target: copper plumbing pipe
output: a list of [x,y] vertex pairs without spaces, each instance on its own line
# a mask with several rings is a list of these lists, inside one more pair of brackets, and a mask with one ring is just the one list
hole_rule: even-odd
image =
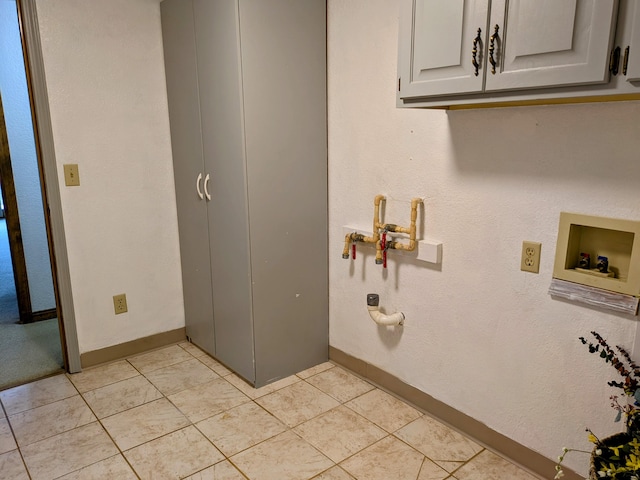
[[361,242],[372,243],[365,240],[368,238],[370,238],[356,232],[352,232],[345,236],[345,244],[342,256],[345,260],[349,258],[349,247],[351,243],[357,242]]
[[384,195],[377,195],[374,199],[374,212],[373,227],[373,231],[374,239],[378,239],[375,237],[379,236],[378,230],[382,227],[380,220],[380,203],[386,200]]
[[399,242],[395,241],[388,242],[388,248],[407,251],[412,251],[415,249],[417,244],[416,239],[416,234],[417,230],[416,226],[417,216],[417,209],[419,204],[423,203],[422,198],[414,198],[411,202],[411,219],[409,228],[391,224],[381,226],[391,232],[404,233],[410,236],[408,244],[403,244]]
[[345,243],[342,255],[342,258],[346,259],[350,258],[349,247],[351,243],[355,243],[359,242],[364,243],[372,243],[372,244],[376,243],[373,237],[368,237],[362,234],[355,232],[351,232],[353,233],[348,233],[345,237]]
[[410,227],[404,227],[393,224],[383,224],[380,220],[380,206],[382,202],[386,200],[384,195],[377,195],[374,200],[373,236],[369,237],[355,232],[350,233],[345,236],[345,244],[342,255],[344,259],[349,259],[349,244],[358,242],[375,244],[376,248],[375,264],[383,264],[383,251],[380,231],[408,234],[409,238],[407,245],[397,241],[387,241],[384,249],[394,249],[398,250],[411,251],[415,250],[417,243],[416,239],[417,233],[417,228],[416,226],[418,205],[423,203],[422,198],[415,198],[411,200],[411,204]]
[[381,226],[380,217],[380,203],[385,200],[385,195],[377,195],[374,199],[373,237],[368,237],[353,231],[345,236],[345,244],[342,255],[344,259],[349,259],[349,247],[351,243],[356,242],[376,244],[376,263],[382,263],[382,254],[379,241],[380,237],[379,230]]
[[344,259],[348,259],[349,257],[349,246],[351,242],[352,244],[352,237],[353,233],[350,233],[345,236],[345,243],[342,255],[343,260]]

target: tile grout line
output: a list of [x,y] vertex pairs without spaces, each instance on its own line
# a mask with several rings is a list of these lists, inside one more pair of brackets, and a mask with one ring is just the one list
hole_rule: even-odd
[[[118,383],[128,379],[123,379],[116,382],[109,383],[101,386],[94,389],[88,390],[85,392],[80,392],[79,388],[72,382],[70,382],[73,386],[75,390],[82,399],[85,404],[95,417],[97,422],[99,423],[114,445],[117,449],[120,455],[124,458],[127,463],[138,477],[139,478],[137,473],[124,454],[124,451],[120,448],[115,440],[107,430],[102,422],[102,419],[98,418],[98,416],[91,406],[88,403],[84,396],[87,393],[96,390],[100,388]],[[269,392],[255,398],[247,397],[249,401],[245,403],[252,403],[282,424],[286,429],[284,433],[290,430],[294,434],[299,438],[307,443],[309,443],[305,439],[301,437],[298,433],[293,430],[297,425],[293,427],[290,427],[282,422],[281,420],[263,406],[257,402],[258,399],[273,393],[275,393],[291,385],[286,385],[271,392]],[[340,406],[344,406],[348,409],[352,411],[359,417],[362,417],[359,413],[354,411],[345,405],[346,402],[341,401],[341,400],[330,395],[325,392],[306,380],[313,377],[323,372],[318,373],[310,376],[306,378],[302,378],[296,375],[297,380],[294,384],[299,381],[303,381],[315,390],[323,394],[328,395],[335,400],[337,400]],[[189,422],[189,426],[192,426],[203,435],[216,450],[219,451],[213,442],[205,435],[198,429],[197,425],[185,416]],[[127,363],[138,372],[139,375],[143,377],[153,385],[153,383],[147,378],[145,374],[138,369],[126,358]],[[266,439],[256,444],[246,448],[239,452],[234,453],[235,456],[240,453],[256,446],[269,440],[274,437],[270,437],[269,439]],[[184,413],[176,406],[171,401],[164,393],[160,392],[161,396],[171,403],[174,407],[184,415]],[[176,431],[169,432],[161,436],[143,443],[148,443],[159,438],[161,438],[175,432]],[[221,452],[220,452],[223,456],[228,461],[237,468],[237,466],[232,462],[228,456]],[[323,412],[315,416],[302,422],[301,424],[314,419],[314,418],[328,412]],[[79,469],[74,471],[78,471],[89,466],[99,462],[105,460],[105,459],[99,461],[92,464],[86,465]],[[312,445],[311,446],[314,450],[318,451],[318,453],[327,458],[325,454],[317,450],[317,448]],[[227,380],[227,382],[229,385],[242,393],[237,387]],[[369,392],[365,392],[350,399],[346,401],[352,400]],[[329,458],[332,464],[332,467],[339,465]],[[388,435],[387,431],[381,428],[383,427],[376,425],[380,428],[387,434],[384,438]],[[229,375],[223,376],[218,375],[218,378],[222,378],[226,380],[225,377]],[[188,352],[194,359],[199,359],[189,352]],[[328,411],[334,410],[339,407],[335,407]],[[205,467],[205,469],[211,466],[216,465],[214,464],[209,466]],[[175,365],[182,362],[178,362],[171,365]],[[213,371],[209,366],[205,364],[207,367]],[[183,362],[187,361],[191,361],[190,360],[183,360]],[[331,369],[331,367],[325,370],[326,371]],[[158,369],[150,371],[156,371]],[[173,393],[179,393],[178,391]],[[170,364],[166,366],[171,366]],[[134,378],[133,376],[129,378]],[[72,471],[68,473],[73,473]],[[371,422],[372,423],[375,425],[375,423]],[[158,388],[154,386],[156,389]],[[203,421],[207,419],[203,419]],[[181,429],[175,430],[177,431]]]
[[[260,441],[237,452],[232,455],[232,457],[257,446],[265,443],[279,435],[288,432],[295,434],[298,438],[306,443],[318,453],[329,460],[333,465],[313,477],[315,477],[335,467],[339,467],[344,471],[342,467],[310,443],[294,430],[297,427],[318,417],[342,406],[354,412],[353,413],[377,426],[387,434],[382,439],[389,437],[390,433],[380,426],[370,421],[348,407],[345,403],[339,399],[334,397],[307,381],[309,379],[324,372],[329,370],[334,367],[330,367],[322,371],[304,378],[296,374],[292,375],[297,378],[296,382],[286,385],[271,392],[265,393],[254,398],[249,397],[249,403],[252,403],[266,413],[275,419],[287,429],[281,433]],[[257,400],[277,392],[291,386],[301,381],[305,383],[320,393],[328,396],[336,401],[340,404],[327,411],[323,412],[292,427],[289,426],[258,402]],[[221,452],[228,461],[244,476],[244,473],[225,453]],[[196,424],[193,424],[195,428],[217,448],[209,438],[198,428]],[[347,400],[350,401],[372,391],[370,390]],[[366,447],[340,461],[342,462],[368,447]],[[220,414],[219,413],[201,420],[199,423]],[[230,385],[238,390],[242,393],[235,385],[227,380]],[[240,407],[240,405],[227,410]],[[224,378],[234,373],[219,378]]]
[[[119,446],[106,428],[97,414],[89,404],[85,398],[73,381],[69,378],[70,383],[74,386],[85,403],[95,417],[102,429],[106,434],[109,438],[117,450],[119,455],[120,455],[131,469],[135,476],[140,480],[140,476],[138,475],[136,471],[130,463]],[[101,462],[107,459],[102,459],[90,464],[84,466],[77,470],[67,473],[62,476],[72,473],[78,472],[83,469]],[[131,365],[137,372],[138,370],[125,359],[125,361]],[[96,390],[103,387],[99,387],[93,390],[89,390],[85,393]],[[119,382],[114,382],[103,386],[112,385]],[[106,458],[112,458],[111,456]]]
[[[78,397],[79,396],[95,418],[97,419],[84,425],[74,427],[69,429],[38,440],[27,445],[22,446],[19,444],[12,425],[9,421],[9,416],[6,417],[14,438],[15,443],[23,461],[25,468],[25,470],[30,479],[33,478],[30,470],[27,465],[22,452],[23,448],[38,442],[49,439],[54,437],[94,423],[99,423],[105,432],[109,437],[117,448],[117,446],[104,427],[93,410],[88,404],[82,394],[76,386],[68,377],[66,373],[64,375],[75,390]],[[19,412],[13,415],[27,412],[41,407],[51,405],[72,398],[76,395],[71,395],[48,403]],[[61,478],[61,477],[75,472],[104,460],[104,459],[84,466],[77,470],[65,473],[55,478]]]
[[[342,470],[348,473],[349,476],[352,476],[350,472],[342,467],[341,464],[365,450],[389,437],[395,437],[394,432],[390,432],[373,421],[367,418],[347,405],[346,403],[361,397],[375,390],[377,387],[367,380],[360,379],[374,388],[357,395],[347,400],[343,401],[328,393],[308,381],[310,379],[328,371],[337,366],[337,365],[332,362],[333,366],[305,378],[296,375],[300,380],[305,382],[310,386],[322,394],[326,395],[335,400],[339,403],[339,405],[306,420],[292,427],[288,427],[291,432],[297,427],[304,424],[341,407],[345,407],[359,417],[372,424],[382,430],[385,434],[383,437],[357,451],[346,457],[339,462],[335,462],[320,451],[313,445],[294,431],[295,434],[304,441],[310,445],[333,463],[333,466],[328,468],[325,472],[331,468],[338,467]],[[407,444],[407,446],[418,453],[418,454],[423,456],[423,462],[427,457],[412,446]],[[266,439],[259,443],[263,443],[271,439]],[[349,371],[343,368],[343,370],[350,374]],[[269,411],[265,409],[269,413],[272,415]]]
[[[127,357],[126,361],[144,378],[161,394],[161,398],[165,399],[189,421],[189,425],[170,432],[168,432],[160,436],[149,440],[133,447],[130,450],[149,443],[172,434],[178,431],[183,430],[191,426],[199,433],[223,456],[223,460],[220,461],[207,466],[202,469],[192,473],[190,475],[194,475],[218,464],[226,460],[240,472],[243,477],[247,478],[241,470],[221,451],[216,446],[197,426],[194,422],[189,419],[185,413],[169,399],[167,395],[158,389],[156,385],[141,371],[132,364]],[[199,363],[210,369],[210,370],[218,376],[212,382],[218,379],[224,379],[224,377],[216,372],[197,357],[190,352],[183,348],[182,348],[180,344],[175,344],[195,359],[199,361]],[[112,437],[113,444],[114,443],[127,463],[138,478],[140,477],[123,452]],[[151,373],[160,369],[180,364],[187,361],[191,361],[191,359],[187,359],[157,369],[151,370],[146,373]],[[254,401],[238,389],[234,385],[227,381],[231,386],[247,397],[248,401],[242,404],[244,404]],[[181,390],[177,392],[173,392],[172,395],[188,389]],[[104,429],[111,438],[111,436],[103,425]],[[133,407],[124,411],[130,410],[137,407]],[[116,415],[123,412],[119,412],[113,415]],[[200,421],[206,420],[205,418]],[[152,403],[151,401],[146,403]],[[161,399],[156,399],[155,401]]]
[[[331,362],[365,382],[369,383],[380,390],[392,396],[398,400],[420,412],[424,415],[442,424],[482,447],[482,449],[492,453],[519,469],[533,476],[534,478],[543,480],[538,474],[533,473],[506,457],[489,447],[484,443],[472,437],[453,426],[426,410],[416,405],[394,392],[357,372],[350,369],[342,364],[337,363]],[[481,452],[474,455],[467,461],[470,461],[478,456]],[[453,471],[456,472],[465,465],[462,465]],[[453,472],[448,475],[454,476]],[[448,480],[449,476],[444,479]]]
[[[163,399],[165,399],[185,417],[189,423],[187,426],[167,433],[131,448],[135,448],[139,446],[169,435],[185,428],[192,426],[221,454],[225,460],[226,460],[244,476],[244,473],[222,452],[216,447],[210,439],[199,430],[195,423],[190,420],[177,406],[173,404],[166,394],[159,390],[157,388],[145,374],[126,358],[127,359],[122,359],[137,372],[137,375],[101,385],[100,387],[93,388],[84,392],[81,392],[78,386],[73,382],[68,374],[63,374],[65,377],[73,387],[76,393],[81,399],[95,418],[95,421],[85,424],[98,423],[116,448],[119,454],[125,461],[137,478],[140,478],[138,474],[127,458],[124,452],[106,428],[103,423],[94,410],[87,401],[84,395],[90,392],[125,381],[138,376],[142,377],[152,385],[156,389]],[[232,371],[223,376],[214,371],[211,367],[203,362],[197,357],[179,345],[178,346],[184,351],[189,354],[191,358],[149,371],[146,373],[151,373],[160,369],[196,359],[203,365],[217,375],[216,379],[224,379],[230,386],[238,391],[247,398],[247,401],[242,404],[252,403],[254,404],[276,419],[281,423],[283,423],[270,412],[256,402],[255,400],[261,397],[257,397],[253,399],[245,394],[224,377],[231,375]],[[9,416],[5,413],[5,417],[12,433],[13,438],[16,444],[17,449],[20,453],[24,465],[28,475],[32,477],[22,455],[21,447],[18,443],[12,426],[9,420]],[[77,472],[83,469],[101,462],[108,459],[116,456],[115,454],[114,456],[105,458],[84,466],[76,470],[63,474],[63,476],[68,474]],[[25,412],[39,407],[53,404],[71,398],[76,395],[72,395],[52,402],[25,410]],[[80,427],[75,427],[56,434],[57,435],[71,431]],[[204,468],[205,469],[215,465],[221,462],[217,462]],[[265,393],[262,397],[281,389],[278,389],[273,392]],[[56,436],[53,435],[39,440],[42,440]],[[292,430],[287,425],[283,424],[288,430]],[[130,410],[137,407],[132,407],[124,411]],[[111,415],[104,418],[108,418],[114,415]],[[178,393],[185,390],[181,390],[178,392],[173,393]],[[148,404],[152,402],[144,402]],[[196,471],[192,474],[198,473]],[[3,405],[3,410],[5,410]],[[203,421],[207,419],[202,419]],[[117,362],[110,362],[115,363]]]
[[[228,384],[247,397],[249,401],[218,413],[199,421],[198,423],[205,421],[232,409],[238,408],[249,403],[251,403],[277,421],[285,428],[285,431],[260,441],[234,453],[233,455],[228,456],[223,452],[218,449],[211,439],[198,428],[197,424],[193,424],[196,429],[217,449],[220,451],[227,461],[233,465],[245,478],[248,478],[238,465],[232,461],[231,457],[238,455],[266,442],[278,436],[288,432],[295,434],[299,438],[307,443],[309,443],[292,429],[295,427],[290,427],[275,415],[258,402],[257,400],[266,396],[277,392],[294,384],[305,380],[295,375],[297,379],[294,383],[282,387],[254,398],[248,396],[232,383],[224,378],[233,374],[233,372],[223,377],[219,377],[226,380]],[[323,453],[319,451],[313,445],[308,444],[321,455],[328,459],[333,465],[326,470],[338,465],[330,459]]]
[[[133,449],[169,435],[189,427],[189,426],[193,426],[198,432],[202,434],[205,439],[218,451],[222,454],[224,458],[228,460],[224,453],[220,452],[218,448],[210,441],[184,413],[169,399],[167,395],[158,389],[156,385],[139,369],[132,363],[131,364],[130,359],[135,357],[130,357],[124,359],[131,367],[135,369],[139,376],[140,376],[150,383],[160,394],[161,398],[150,401],[130,408],[105,417],[103,418],[109,418],[113,416],[123,412],[161,399],[165,399],[188,420],[189,424],[187,426],[171,431],[142,443],[134,446],[127,450],[122,450],[121,448],[109,432],[102,422],[102,419],[100,419],[94,410],[90,407],[83,394],[79,392],[83,399],[94,415],[97,419],[103,429],[109,437],[117,449],[119,453],[125,461],[129,466],[138,479],[141,479],[138,473],[130,462],[126,456],[124,452]],[[194,359],[198,360],[201,364],[208,368],[214,373],[219,376],[215,380],[219,378],[223,378],[207,365],[200,361],[199,358],[194,355],[190,352],[180,346],[180,344],[174,344],[181,348],[185,353],[189,354],[193,358],[184,360],[152,370],[146,373],[151,373],[160,369],[180,364],[185,362]],[[128,379],[124,379],[111,383],[107,384],[88,391],[84,393],[86,393],[108,386],[116,384]],[[210,467],[216,465],[216,463],[208,466],[199,471],[205,470]],[[180,392],[175,392],[171,394],[179,393]],[[197,471],[191,475],[198,473]],[[129,377],[134,379],[135,377]],[[144,353],[140,355],[144,355]]]
[[[331,366],[317,372],[312,375],[307,375],[303,378],[299,373],[291,376],[296,378],[292,383],[285,384],[272,391],[266,391],[254,398],[246,393],[229,380],[233,374],[237,378],[241,378],[231,372],[223,375],[217,372],[212,367],[201,360],[205,355],[199,357],[185,348],[180,344],[176,344],[182,351],[188,354],[189,358],[151,370],[145,374],[130,361],[135,357],[121,359],[135,371],[137,375],[103,385],[81,393],[78,386],[72,381],[69,375],[64,376],[73,386],[75,392],[79,395],[102,429],[116,448],[118,453],[125,461],[128,466],[137,478],[141,478],[125,455],[125,451],[121,449],[104,425],[103,420],[121,412],[100,419],[85,397],[85,395],[96,390],[138,377],[144,378],[160,394],[160,398],[143,403],[123,410],[123,412],[157,400],[164,399],[187,419],[188,425],[169,432],[130,448],[128,451],[190,427],[194,427],[195,431],[202,435],[212,447],[222,455],[223,459],[190,474],[193,475],[226,461],[231,465],[245,478],[250,478],[230,458],[269,441],[277,436],[291,431],[296,437],[307,444],[316,452],[330,461],[331,466],[319,473],[315,474],[314,478],[336,467],[348,473],[341,464],[379,442],[391,437],[399,441],[420,455],[422,459],[418,473],[418,478],[425,465],[425,460],[429,460],[439,466],[439,465],[421,452],[415,447],[396,435],[400,430],[412,422],[425,415],[441,423],[437,418],[432,417],[419,408],[370,381],[361,377],[347,368],[331,362]],[[195,360],[216,374],[216,378],[208,382],[184,388],[170,394],[173,395],[222,379],[232,388],[236,390],[248,400],[229,408],[225,408],[220,412],[194,422],[175,404],[169,399],[169,395],[163,392],[146,376],[162,368],[166,368]],[[295,429],[301,425],[314,420],[321,416],[333,411],[343,406],[358,418],[370,423],[384,432],[384,436],[338,462],[334,461],[298,433]],[[213,441],[196,425],[230,410],[251,404],[258,408],[283,425],[284,431],[243,449],[228,456],[217,447]],[[326,411],[321,412],[291,427],[257,401],[262,398],[277,393],[296,384],[300,381],[304,382],[315,391],[336,401],[337,405]],[[389,395],[416,411],[420,416],[405,423],[391,432],[377,422],[368,418],[347,404],[364,396],[377,389]],[[340,369],[367,384],[371,389],[344,400],[337,398],[345,396],[338,393],[330,393],[311,383],[311,379],[334,369],[337,365]],[[446,475],[445,479],[454,479],[454,474],[485,451],[486,447],[477,442],[482,449],[463,462],[451,472],[447,472],[444,468],[440,467]],[[2,408],[26,471],[31,479],[31,476],[17,441],[13,427],[9,421],[9,417],[6,411],[6,407],[2,403]],[[73,473],[113,457],[111,456],[106,459],[99,460],[76,470],[63,474],[63,476]],[[66,397],[51,403],[52,404],[72,397]],[[81,427],[75,427],[59,434],[68,432]],[[462,434],[466,438],[472,439]]]
[[[167,397],[165,397],[168,401],[189,420],[191,426],[193,426],[197,432],[201,434],[223,457],[224,460],[205,467],[204,468],[189,475],[190,476],[197,474],[225,461],[229,462],[245,479],[250,480],[244,473],[236,464],[232,462],[230,458],[215,445],[212,440],[199,429],[196,423],[195,423],[189,419],[185,413]],[[199,362],[211,370],[218,375],[218,378],[212,381],[212,382],[218,379],[222,379],[226,381],[230,386],[237,390],[249,400],[237,406],[231,408],[236,408],[239,406],[245,405],[252,402],[255,403],[251,398],[246,395],[236,387],[225,379],[225,376],[220,375],[207,365],[198,358],[194,356]],[[219,414],[216,414],[201,420],[197,423],[199,423]],[[227,409],[220,413],[230,410],[231,409]],[[179,392],[175,392],[178,393],[184,391],[183,389]],[[160,392],[163,396],[165,395],[161,392]],[[193,354],[187,351],[187,353]],[[150,381],[149,379],[146,380]]]
[[[13,426],[9,420],[9,416],[5,406],[0,398],[0,406],[3,411],[5,419],[9,428],[18,452],[25,470],[30,480],[32,477],[29,471],[25,460],[20,446],[18,443]],[[4,453],[9,453],[14,450],[10,450]]]
[[[201,420],[197,423],[199,423],[214,417],[226,411],[251,403],[272,417],[284,426],[286,429],[285,431],[273,436],[263,440],[239,451],[234,453],[232,457],[264,443],[276,437],[277,436],[287,432],[291,432],[307,444],[321,455],[329,460],[333,464],[329,468],[318,474],[318,475],[328,470],[337,466],[338,464],[334,462],[323,453],[314,446],[310,444],[296,432],[294,431],[294,427],[290,427],[259,403],[257,401],[258,399],[277,392],[292,385],[301,381],[305,381],[309,385],[321,393],[326,393],[306,381],[306,379],[302,378],[297,375],[291,375],[296,376],[297,380],[293,384],[286,385],[271,392],[263,393],[265,394],[253,398],[247,395],[235,385],[225,378],[235,373],[231,372],[223,376],[218,374],[219,376],[218,378],[224,379],[231,387],[237,390],[248,398],[247,402],[223,411]],[[238,465],[232,461],[231,456],[228,456],[218,448],[208,436],[198,428],[197,424],[193,422],[187,417],[191,425],[214,447],[218,451],[223,455],[224,459],[232,465],[239,471],[241,475],[248,479],[248,478]],[[167,396],[160,392],[176,409],[186,416]],[[206,470],[208,468],[217,464],[218,463],[213,463],[215,464],[206,467],[200,471]],[[199,358],[194,356],[190,351],[189,353],[186,349],[182,349],[193,356],[199,360]],[[211,367],[207,365],[202,362],[200,362],[210,369],[216,373]],[[153,384],[141,371],[140,373],[149,381]],[[341,406],[344,404],[337,399]],[[157,439],[154,439],[144,443],[148,443]],[[178,391],[173,393],[179,393]],[[162,436],[169,435],[166,434]]]
[[[101,418],[99,418],[95,411],[88,403],[84,395],[88,393],[99,389],[108,386],[116,384],[120,382],[125,381],[129,379],[134,378],[139,375],[152,384],[157,391],[157,387],[148,379],[146,375],[132,364],[128,358],[124,360],[139,374],[134,376],[106,384],[84,392],[80,391],[78,386],[72,381],[70,382],[74,389],[77,393],[82,399],[84,403],[94,416],[96,418],[95,422],[99,423],[102,428],[105,432],[114,445],[118,451],[118,454],[121,455],[126,462],[137,477],[140,478],[135,469],[130,463],[123,451],[109,432],[104,425]],[[291,427],[284,423],[277,417],[263,406],[257,402],[258,399],[277,392],[300,381],[304,381],[306,383],[312,388],[322,394],[327,395],[337,401],[340,404],[337,406],[345,406],[347,409],[352,410],[344,404],[346,403],[330,395],[309,382],[307,380],[324,372],[319,372],[316,374],[312,375],[305,378],[300,377],[296,375],[297,380],[292,384],[286,385],[271,392],[268,392],[254,398],[247,396],[247,402],[240,405],[248,403],[252,403],[283,425],[286,429],[284,433],[289,431],[296,435],[299,438],[307,443],[308,443],[305,439],[300,436],[294,429],[298,425]],[[213,443],[204,433],[199,430],[196,424],[189,419],[185,416],[189,422],[189,426],[192,426],[205,437],[210,444],[218,451],[220,450]],[[225,380],[231,387],[237,390],[242,394],[246,396],[242,391],[237,388],[234,384],[228,381],[225,377],[231,375],[232,373],[223,376],[218,374],[214,371],[218,376],[216,379],[220,378]],[[275,437],[270,437],[269,439],[265,439],[238,452],[234,453],[235,456],[240,453],[263,443]],[[231,459],[227,455],[222,452],[220,452],[226,460],[245,476],[244,474]],[[326,458],[331,461],[332,465],[328,470],[339,465],[334,462],[323,453],[317,450],[317,448],[310,444],[310,446],[320,454]],[[171,401],[164,393],[158,390],[162,398],[166,399],[173,406],[183,415],[185,414],[176,406]],[[85,468],[98,463],[107,459],[103,459],[98,461],[91,464],[85,465],[79,469],[63,474],[65,475],[79,471]],[[143,443],[142,445],[158,439],[180,430],[179,429],[172,432],[169,432],[165,434]],[[323,412],[315,416],[300,423],[301,424],[314,419],[314,418],[328,412]],[[44,405],[49,405],[57,402],[62,401],[68,398],[73,398],[70,396]],[[167,367],[188,361],[192,361],[190,359],[165,366]],[[352,400],[369,392],[365,392],[361,394],[346,401]],[[199,360],[200,359],[189,352],[185,352],[190,354],[194,358]],[[202,362],[200,362],[208,368],[213,371],[211,367],[207,365]],[[360,417],[362,416],[359,413],[354,411],[354,413]],[[204,468],[205,469],[217,464],[215,463]],[[74,428],[61,433],[65,433],[79,427]],[[388,436],[388,432],[386,430],[382,429],[387,435],[384,437]],[[159,369],[155,369],[146,373],[150,373]],[[334,410],[339,407],[335,407],[328,411]],[[329,370],[334,367],[331,367],[323,371]],[[211,418],[216,415],[211,416],[206,418]],[[383,427],[377,426],[381,429]],[[16,441],[16,445],[18,445],[17,440]],[[67,375],[66,377],[71,380]],[[205,418],[200,421],[206,420]],[[173,393],[179,393],[178,391]],[[111,456],[106,458],[112,458]],[[109,416],[104,418],[109,418]],[[15,440],[15,433],[14,438]]]
[[[427,414],[409,403],[405,400],[391,394],[371,381],[360,376],[343,367],[333,364],[336,366],[353,375],[357,378],[373,387],[374,388],[343,402],[335,397],[331,397],[340,402],[340,405],[350,410],[360,417],[378,427],[386,433],[384,437],[361,449],[337,463],[338,466],[349,459],[361,453],[361,452],[382,441],[389,437],[392,437],[405,445],[423,457],[420,469],[416,478],[419,478],[419,475],[424,465],[425,460],[428,460],[443,470],[447,475],[443,480],[449,479],[457,471],[480,454],[486,448],[481,445],[482,449],[480,451],[461,463],[462,464],[451,472],[446,470],[435,461],[420,451],[415,447],[396,435],[397,432],[420,417],[410,421],[391,432],[387,430],[382,426],[364,416],[347,405],[345,404],[363,396],[377,389],[390,395],[397,400],[419,412],[423,416]],[[307,378],[312,378],[334,367],[332,367],[328,369],[313,375]],[[317,387],[315,387],[323,393],[330,395]],[[310,421],[317,417],[317,416],[304,422]],[[335,407],[329,411],[339,408]],[[465,435],[462,435],[466,438],[469,438]],[[306,381],[308,379],[302,379]],[[310,384],[312,386],[316,385]]]
[[[124,359],[139,373],[139,375],[143,377],[147,381],[160,393],[161,397],[165,399],[175,408],[189,421],[189,425],[186,427],[180,428],[171,432],[165,433],[165,434],[138,445],[135,446],[128,450],[133,449],[150,442],[167,436],[178,431],[188,428],[188,426],[193,426],[197,431],[201,433],[189,418],[176,406],[171,401],[163,392],[159,390],[155,384],[149,380],[144,373],[137,368],[134,364],[130,362],[129,358]],[[99,419],[101,425],[120,453],[120,454],[129,466],[134,474],[138,479],[142,479],[138,473],[134,467],[124,453],[124,452],[113,438],[106,428],[102,423],[101,419]],[[197,359],[197,358],[185,349],[176,344],[179,347],[186,353],[190,355],[194,358]],[[176,365],[183,362],[178,362],[174,364],[166,365],[168,366]],[[146,373],[150,373],[152,372],[161,369],[159,368]],[[219,451],[216,446],[212,444],[214,448]],[[211,465],[204,468],[203,470],[212,466]],[[190,360],[183,360],[185,361],[191,361]],[[151,401],[146,403],[152,403]],[[209,439],[205,435],[205,438]],[[199,473],[195,472],[192,474]],[[165,368],[164,366],[160,368]],[[155,401],[161,399],[156,399]],[[136,408],[135,406],[131,408]],[[122,413],[121,411],[117,413]],[[108,416],[104,418],[109,418]],[[129,357],[132,358],[134,357]],[[119,382],[114,382],[117,383]],[[130,410],[132,409],[127,409]]]
[[[95,417],[97,422],[109,438],[117,450],[119,455],[122,457],[136,477],[140,480],[140,477],[135,469],[131,464],[121,448],[103,423],[102,420],[87,401],[84,394],[109,386],[134,378],[139,375],[149,381],[147,377],[126,358],[125,359],[117,360],[106,365],[123,361],[130,365],[138,374],[131,377],[108,383],[86,391],[84,393],[80,391],[78,387],[73,381],[67,373],[65,375],[76,390],[86,405]],[[63,476],[72,473],[78,472],[83,469],[113,457],[107,457],[107,458],[99,460],[95,462],[84,466],[79,469],[64,474]],[[162,396],[162,398],[166,398],[164,394],[158,390],[158,391]],[[118,413],[104,417],[105,418],[109,418]],[[133,407],[126,410],[130,410],[137,407]],[[94,368],[98,368],[101,366],[97,366]],[[171,403],[168,398],[166,399]],[[154,388],[158,389],[154,385]],[[74,430],[72,429],[68,431]],[[169,434],[165,434],[164,436]]]

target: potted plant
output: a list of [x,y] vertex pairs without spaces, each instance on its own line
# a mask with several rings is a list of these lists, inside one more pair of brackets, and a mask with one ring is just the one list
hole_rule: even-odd
[[[592,454],[589,475],[589,480],[607,479],[624,480],[640,480],[640,368],[630,357],[626,349],[620,346],[616,346],[617,353],[608,345],[607,341],[596,332],[590,332],[596,340],[592,342],[580,336],[580,341],[588,347],[590,353],[597,353],[606,363],[610,363],[622,378],[621,381],[611,380],[608,385],[622,390],[624,394],[624,401],[620,403],[618,395],[610,396],[612,408],[618,413],[614,421],[618,422],[625,418],[625,431],[602,439],[597,438],[588,428],[589,440],[595,444],[592,452],[584,452]],[[556,466],[556,474],[555,479],[560,479],[563,475],[561,463],[568,452],[581,450],[564,448]]]

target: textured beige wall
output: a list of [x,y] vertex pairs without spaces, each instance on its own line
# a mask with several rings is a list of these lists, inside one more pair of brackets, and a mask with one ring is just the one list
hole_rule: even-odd
[[[553,299],[547,293],[551,279],[559,213],[565,211],[639,220],[640,214],[638,183],[640,176],[640,103],[547,106],[449,112],[438,110],[400,109],[395,108],[396,67],[399,0],[329,0],[328,33],[329,69],[330,345],[379,367],[549,458],[556,458],[563,446],[590,448],[584,433],[585,425],[604,435],[617,430],[608,398],[613,392],[606,384],[616,373],[584,348],[577,339],[595,328],[614,342],[633,348],[638,320]],[[374,264],[374,251],[361,248],[356,262],[341,259],[344,224],[368,228],[372,220],[374,195],[388,195],[385,222],[407,223],[410,197],[425,197],[423,236],[443,242],[443,264],[436,268],[390,254],[387,272]],[[366,293],[380,293],[382,306],[390,312],[401,310],[407,315],[404,328],[395,331],[376,326],[366,312]],[[522,240],[542,242],[541,266],[539,275],[519,271]],[[567,464],[586,474],[587,458],[567,457]]]
[[[78,163],[81,186],[72,188],[60,187],[80,352],[91,351],[182,327],[184,320],[176,211],[158,0],[38,0],[37,5],[60,184],[64,185],[62,164]],[[114,316],[112,295],[127,293],[128,313]]]

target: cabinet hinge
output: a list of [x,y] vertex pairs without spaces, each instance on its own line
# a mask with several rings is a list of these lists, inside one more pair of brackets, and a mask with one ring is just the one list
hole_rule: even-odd
[[619,69],[620,55],[620,47],[615,47],[611,52],[610,56],[609,69],[610,73],[614,76],[618,74]]

